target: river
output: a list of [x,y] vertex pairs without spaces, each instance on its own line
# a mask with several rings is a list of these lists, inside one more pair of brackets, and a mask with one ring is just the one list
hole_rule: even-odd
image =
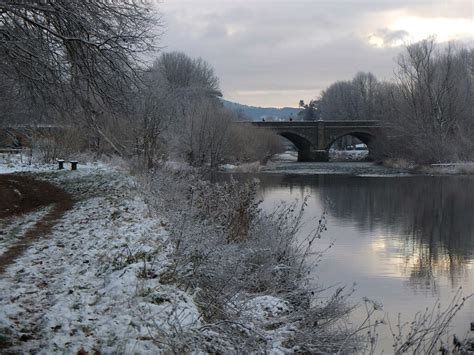
[[[411,320],[417,311],[423,311],[439,300],[442,307],[446,307],[461,286],[463,295],[474,294],[474,176],[416,176],[388,170],[366,163],[348,163],[345,169],[343,164],[278,163],[268,172],[256,174],[225,174],[240,179],[257,178],[260,182],[260,196],[263,200],[262,207],[269,212],[281,201],[289,203],[309,195],[308,204],[304,216],[305,224],[300,233],[302,238],[314,228],[323,212],[327,212],[327,229],[316,248],[322,251],[333,243],[314,272],[314,283],[327,286],[335,285],[351,287],[355,283],[355,291],[350,302],[357,303],[366,297],[382,304],[384,309],[377,316],[388,316],[394,326],[400,312],[402,321]],[[459,336],[466,335],[470,322],[474,321],[474,301],[472,297],[453,320],[451,332]],[[379,328],[379,348],[390,352],[393,341],[387,326]],[[355,326],[362,319],[363,314],[356,312],[351,319]]]

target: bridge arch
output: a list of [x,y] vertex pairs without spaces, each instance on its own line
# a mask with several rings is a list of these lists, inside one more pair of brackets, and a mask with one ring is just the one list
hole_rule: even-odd
[[352,136],[358,139],[362,142],[367,146],[368,154],[369,158],[370,157],[372,156],[373,146],[376,139],[376,136],[370,132],[358,130],[353,130],[355,131],[350,131],[330,137],[330,139],[325,148],[328,152],[332,145],[338,140],[346,136]]
[[278,136],[279,135],[285,138],[295,145],[295,146],[298,150],[299,151],[303,151],[310,150],[313,146],[313,145],[310,140],[299,134],[294,133],[285,131],[281,132],[278,132]]
[[368,146],[374,142],[376,137],[375,135],[371,133],[358,130],[354,130],[354,131],[345,132],[341,134],[333,135],[331,136],[329,141],[326,147],[326,149],[328,149],[338,140],[343,137],[348,136],[352,136],[357,138],[361,141]]

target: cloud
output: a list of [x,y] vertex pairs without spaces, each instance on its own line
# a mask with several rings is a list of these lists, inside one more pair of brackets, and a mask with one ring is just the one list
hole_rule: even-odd
[[387,28],[378,29],[375,33],[369,35],[369,43],[375,46],[380,47],[394,47],[399,46],[406,42],[409,38],[410,34],[405,30],[391,30]]
[[378,77],[390,79],[395,65],[393,59],[403,49],[399,46],[412,37],[415,31],[421,33],[415,21],[403,23],[402,19],[420,19],[427,28],[430,21],[441,16],[449,21],[472,16],[471,2],[458,0],[442,1],[438,0],[328,0],[324,1],[304,0],[186,0],[169,0],[158,5],[167,23],[167,30],[162,43],[166,50],[180,50],[191,56],[202,57],[214,67],[220,79],[222,91],[227,98],[249,104],[285,106],[298,104],[299,99],[308,100],[318,95],[321,90],[333,81],[350,78],[359,71],[373,71]]

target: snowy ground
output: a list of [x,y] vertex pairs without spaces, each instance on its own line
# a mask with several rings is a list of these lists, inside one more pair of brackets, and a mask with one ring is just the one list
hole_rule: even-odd
[[[127,171],[104,164],[80,164],[77,171],[57,170],[55,165],[28,165],[18,155],[0,159],[0,173],[20,173],[51,182],[70,193],[75,201],[74,205],[54,226],[48,236],[37,240],[0,275],[0,353],[76,353],[81,350],[91,353],[153,354],[173,350],[173,342],[193,342],[193,334],[199,333],[205,337],[219,342],[220,334],[206,329],[192,294],[183,291],[168,281],[161,281],[160,276],[170,262],[173,246],[168,240],[167,222],[150,210],[144,201],[143,193],[136,180]],[[0,219],[0,258],[9,247],[21,240],[22,235],[39,223],[52,207],[43,207],[37,210],[17,216]],[[285,312],[287,307],[285,302],[272,296],[260,295],[242,295],[244,318],[259,323]],[[265,331],[271,351],[281,350],[281,332],[288,332],[284,328]],[[190,339],[176,339],[184,335]]]
[[19,153],[0,153],[0,174],[10,173],[15,172],[42,171],[51,170],[53,166],[42,164],[32,163],[31,159],[26,152],[21,152]]
[[[135,179],[125,171],[105,164],[79,165],[79,171],[59,170],[53,165],[32,166],[21,162],[18,157],[9,157],[7,163],[0,161],[0,172],[27,172],[38,179],[50,181],[72,194],[76,203],[55,225],[47,238],[39,239],[0,276],[0,353],[76,353],[81,350],[90,353],[165,353],[174,350],[173,342],[193,342],[193,335],[198,333],[207,340],[220,342],[222,338],[216,330],[205,324],[191,294],[160,278],[162,273],[171,262],[172,244],[168,242],[167,222],[150,210]],[[247,329],[259,329],[266,340],[265,350],[271,353],[284,353],[290,351],[281,344],[294,330],[283,323],[272,323],[271,318],[282,320],[291,309],[289,304],[275,296],[238,294],[235,302],[242,310],[241,322]],[[39,210],[0,221],[0,256],[28,230],[47,213],[48,207],[43,207]]]
[[[90,352],[96,350],[105,353],[156,353],[160,348],[158,341],[176,322],[182,327],[199,325],[197,309],[190,296],[171,285],[159,284],[159,277],[154,278],[167,263],[167,234],[160,219],[150,214],[133,179],[123,172],[100,165],[79,166],[79,171],[54,171],[51,166],[33,170],[36,177],[54,182],[72,194],[76,200],[74,207],[53,228],[51,235],[34,243],[0,278],[0,351],[45,353],[59,352],[74,353],[81,349]],[[15,219],[2,222],[2,236],[9,235],[0,241],[0,254],[16,238],[21,237],[21,232],[31,227],[45,212],[41,210]],[[10,165],[0,164],[1,172],[32,170],[31,166],[11,163]]]

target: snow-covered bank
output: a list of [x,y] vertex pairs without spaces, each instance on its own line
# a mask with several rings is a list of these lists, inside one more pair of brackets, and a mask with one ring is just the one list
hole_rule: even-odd
[[329,174],[337,174],[361,176],[402,176],[411,174],[408,169],[401,167],[391,167],[362,160],[368,153],[365,151],[358,151],[338,152],[338,156],[337,161],[323,162],[297,162],[297,152],[293,151],[288,151],[283,153],[274,155],[265,165],[258,162],[238,164],[240,165],[226,164],[221,166],[221,171],[233,173],[265,173],[288,174],[310,175]]
[[415,172],[434,175],[474,175],[474,162],[460,162],[462,163],[440,164],[432,164],[428,166],[421,166],[414,169]]
[[250,173],[260,172],[265,166],[266,165],[262,165],[258,162],[255,162],[251,163],[245,163],[237,165],[231,164],[225,164],[220,167],[221,172],[222,171],[229,172]]
[[[30,166],[12,163],[7,172],[16,172],[51,182],[68,192],[75,198],[75,205],[54,226],[49,236],[34,242],[0,277],[0,350],[8,352],[59,353],[75,353],[79,351],[107,353],[145,353],[229,350],[258,349],[264,351],[283,352],[296,345],[288,342],[300,333],[298,325],[304,317],[300,309],[269,292],[246,292],[241,284],[281,282],[271,279],[267,272],[286,273],[284,265],[264,264],[263,280],[241,279],[243,270],[256,268],[258,260],[246,260],[271,254],[266,243],[236,245],[226,242],[216,246],[216,258],[233,256],[223,260],[227,269],[215,273],[213,259],[202,261],[196,259],[202,251],[208,254],[207,244],[215,242],[214,237],[202,232],[213,230],[220,234],[221,227],[217,225],[209,229],[195,221],[190,221],[185,237],[188,244],[196,237],[201,238],[204,249],[190,250],[190,264],[181,265],[175,242],[169,236],[183,232],[166,219],[166,215],[185,215],[186,206],[172,201],[176,196],[167,187],[162,194],[149,195],[151,191],[143,186],[144,181],[131,176],[128,172],[105,164],[83,164],[77,171],[59,170],[54,165]],[[22,232],[31,229],[47,211],[49,207],[3,221],[4,235],[10,236],[3,241],[2,251],[21,238]],[[198,271],[210,288],[204,291],[198,282],[191,288],[179,281]],[[151,200],[159,203],[165,196],[171,200],[168,213],[150,204]],[[218,306],[226,315],[220,318],[208,314],[223,298],[227,302]],[[299,303],[307,301],[294,288],[287,291]],[[183,188],[170,174],[170,184],[179,190]],[[231,274],[238,267],[239,274]],[[173,173],[181,174],[179,169]]]
[[[106,164],[79,165],[79,171],[57,170],[52,166],[28,172],[37,178],[52,182],[75,196],[75,204],[53,228],[50,236],[37,241],[0,276],[0,350],[8,352],[73,353],[82,350],[91,353],[205,353],[248,352],[271,353],[352,351],[361,345],[361,339],[346,322],[351,308],[346,302],[351,290],[338,289],[328,298],[322,297],[306,278],[312,266],[305,263],[308,253],[316,257],[319,253],[311,248],[325,228],[324,214],[315,230],[303,240],[295,240],[302,216],[297,205],[281,206],[270,214],[262,213],[256,199],[256,183],[240,184],[234,181],[224,185],[214,185],[204,180],[192,169],[181,170],[175,163],[135,178],[125,171]],[[27,230],[43,213],[38,211],[6,225],[12,240],[22,237],[18,225]],[[9,248],[10,238],[2,247]]]
[[410,173],[416,175],[474,175],[474,162],[454,162],[450,163],[428,164],[422,165],[402,159],[387,159],[383,161],[383,166],[390,169],[400,169],[405,170]]
[[25,152],[21,152],[14,153],[0,153],[0,174],[4,174],[18,172],[24,172],[33,171],[37,172],[42,171],[47,171],[52,169],[52,165],[46,164],[39,164],[35,161]]
[[[50,237],[38,241],[0,277],[0,345],[10,351],[43,353],[62,352],[71,353],[83,349],[90,352],[96,350],[105,353],[121,352],[128,353],[155,353],[163,348],[153,337],[159,333],[165,333],[177,325],[183,327],[199,325],[199,313],[190,295],[169,284],[162,286],[158,277],[148,277],[158,275],[168,262],[167,233],[160,218],[151,215],[133,179],[125,173],[102,165],[98,166],[81,166],[77,172],[65,171],[35,172],[36,177],[54,182],[72,194],[78,200],[72,210],[54,227]],[[9,171],[15,170],[14,165]]]
[[261,170],[266,173],[283,174],[316,175],[321,175],[326,174],[330,175],[335,174],[362,176],[383,176],[387,177],[392,176],[405,176],[409,175],[409,171],[404,169],[390,168],[370,162],[278,162],[267,166],[267,167]]
[[308,175],[335,174],[351,175],[365,177],[375,177],[379,176],[388,177],[395,177],[417,175],[474,175],[474,162],[464,162],[445,164],[419,165],[407,161],[402,159],[388,159],[380,163],[364,161],[367,155],[367,151],[352,151],[331,151],[331,162],[297,162],[297,152],[291,151],[275,155],[265,165],[258,162],[238,164],[239,165],[227,164],[220,166],[221,171],[233,173],[267,173]]

